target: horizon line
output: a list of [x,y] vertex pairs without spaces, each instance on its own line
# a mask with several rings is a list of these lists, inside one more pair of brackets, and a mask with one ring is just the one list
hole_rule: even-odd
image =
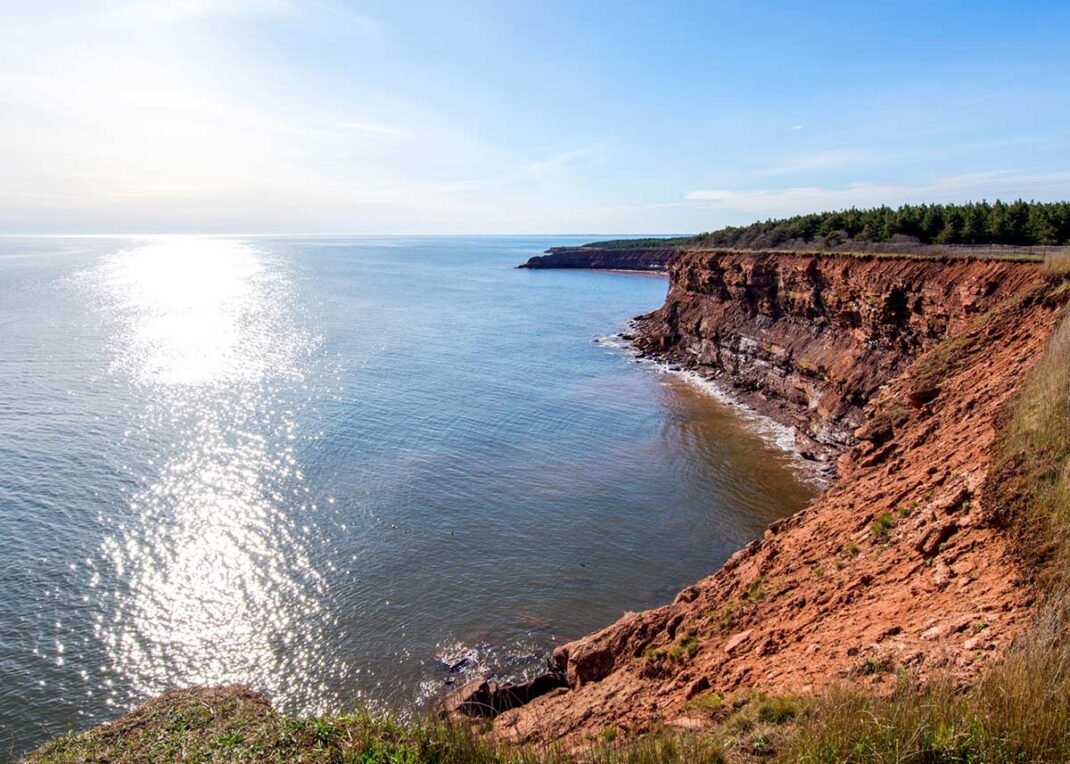
[[50,233],[44,232],[22,233],[0,233],[0,238],[124,238],[147,237],[252,237],[266,238],[303,237],[309,238],[348,237],[382,238],[393,237],[420,237],[424,238],[467,237],[477,236],[482,237],[603,237],[607,236],[626,237],[663,237],[667,238],[697,235],[692,232],[653,233],[589,232],[574,233],[544,232],[502,233],[496,232],[474,233],[346,233],[340,232],[318,233],[309,233],[193,232],[136,232],[96,233]]

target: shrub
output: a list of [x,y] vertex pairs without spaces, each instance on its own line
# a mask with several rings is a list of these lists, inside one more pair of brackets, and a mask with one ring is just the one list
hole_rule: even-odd
[[724,701],[722,696],[715,692],[708,692],[697,696],[690,701],[691,705],[701,710],[713,712],[722,709],[724,705]]
[[757,706],[757,720],[767,723],[780,725],[793,720],[802,714],[804,708],[801,699],[793,695],[773,695],[775,696],[764,697],[759,700]]
[[885,512],[880,515],[871,525],[871,532],[874,537],[879,539],[886,536],[894,525],[895,519],[891,513]]

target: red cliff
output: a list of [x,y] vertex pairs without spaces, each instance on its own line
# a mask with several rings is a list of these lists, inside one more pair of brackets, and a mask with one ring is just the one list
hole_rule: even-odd
[[638,347],[691,368],[718,382],[742,400],[795,429],[802,453],[827,460],[855,442],[852,432],[863,424],[863,407],[877,389],[908,366],[920,354],[964,327],[970,320],[1037,279],[1038,265],[998,261],[957,261],[947,264],[930,260],[762,252],[752,253],[695,251],[683,254],[670,265],[671,288],[663,308],[639,319]]
[[669,606],[628,615],[601,631],[564,646],[554,653],[570,687],[497,717],[495,732],[507,740],[580,742],[610,727],[632,734],[662,723],[694,729],[713,723],[694,698],[714,693],[728,696],[746,689],[804,693],[849,680],[881,693],[895,686],[900,671],[925,679],[938,673],[973,677],[1030,623],[1036,593],[1028,567],[1014,554],[1014,529],[1006,526],[999,491],[990,481],[999,414],[1033,366],[1054,326],[1064,294],[1038,264],[692,252],[671,264],[671,288],[664,307],[640,320],[639,346],[703,372],[784,423],[796,426],[817,453],[839,456],[839,480],[808,508],[769,527],[764,536],[736,554],[717,573],[683,590]]

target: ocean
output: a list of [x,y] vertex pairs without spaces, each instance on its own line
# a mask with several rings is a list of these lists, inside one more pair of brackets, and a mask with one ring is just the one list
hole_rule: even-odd
[[798,460],[776,442],[776,431],[684,378],[635,359],[614,337],[633,316],[660,306],[668,286],[664,277],[613,272],[516,270],[515,266],[552,245],[578,243],[575,237],[156,237],[0,239],[0,758],[18,756],[53,735],[99,723],[172,686],[242,682],[268,694],[278,708],[301,713],[371,704],[403,712],[420,709],[466,678],[486,673],[513,678],[538,669],[553,646],[611,623],[624,612],[668,603],[679,589],[708,574],[776,519],[803,507],[817,490]]

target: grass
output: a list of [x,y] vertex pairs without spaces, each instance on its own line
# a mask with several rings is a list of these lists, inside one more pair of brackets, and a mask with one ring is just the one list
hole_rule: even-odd
[[1070,315],[1067,315],[1056,329],[1037,368],[1032,374],[1017,401],[1002,445],[1004,462],[1023,467],[1026,481],[1032,488],[1025,492],[1021,510],[1034,516],[1034,521],[1042,520],[1049,537],[1058,537],[1058,551],[1063,553],[1065,562],[1068,558],[1065,534],[1070,525]]
[[719,693],[713,692],[707,692],[697,696],[690,701],[689,705],[704,711],[711,712],[716,712],[721,710],[724,706],[724,699]]
[[649,647],[642,653],[645,663],[644,670],[649,677],[668,673],[674,670],[680,664],[693,657],[701,645],[696,631],[691,627],[680,633],[672,645],[657,647]]
[[77,762],[108,762],[112,764],[259,762],[311,764],[712,764],[761,761],[788,752],[793,724],[806,715],[812,701],[795,696],[745,692],[727,700],[715,692],[697,696],[689,705],[710,715],[712,729],[704,732],[683,732],[660,728],[638,735],[626,735],[616,727],[607,727],[577,748],[563,751],[553,746],[505,746],[487,738],[479,729],[424,716],[408,721],[368,711],[298,718],[275,712],[263,697],[238,686],[171,691],[154,699],[110,725],[54,739],[26,759],[27,764],[73,764]]
[[977,685],[964,689],[940,682],[923,687],[909,683],[887,698],[875,698],[857,689],[840,689],[824,697],[800,725],[788,760],[803,762],[989,762],[993,764],[1016,762],[1060,762],[1070,760],[1070,650],[1066,645],[1064,617],[1049,617],[1032,638],[991,669]]
[[891,512],[884,512],[871,523],[871,532],[874,537],[879,539],[887,536],[892,528],[895,524],[895,518]]
[[718,731],[729,760],[740,761],[764,760],[773,757],[783,758],[790,750],[790,741],[793,734],[792,724],[807,712],[810,702],[793,695],[770,695],[763,693],[746,692],[738,695],[727,705],[730,711]]
[[662,730],[620,741],[616,728],[608,728],[579,755],[548,748],[505,747],[487,739],[472,728],[427,717],[407,722],[366,711],[297,719],[274,711],[262,697],[238,687],[172,691],[156,698],[111,725],[56,738],[25,759],[28,764],[73,764],[77,762],[109,762],[113,764],[259,762],[313,764],[562,764],[581,761],[585,764],[638,764],[673,763],[720,764],[725,758],[719,739]]
[[895,666],[894,661],[888,656],[878,658],[870,658],[864,661],[860,669],[862,675],[869,675],[890,673],[895,670]]
[[767,597],[767,592],[765,586],[767,577],[765,574],[761,574],[753,581],[749,585],[740,597],[746,601],[752,603],[762,602]]
[[676,643],[670,650],[670,655],[678,659],[689,658],[693,656],[700,646],[700,642],[694,629],[686,629]]
[[1045,268],[1053,274],[1064,277],[1070,275],[1070,252],[1064,251],[1047,255],[1045,258]]
[[728,631],[734,628],[739,620],[740,612],[742,606],[738,599],[732,598],[713,612],[713,621],[721,631]]
[[784,724],[795,719],[803,714],[805,707],[804,702],[796,696],[791,695],[760,696],[756,706],[756,714],[759,721],[777,725]]

